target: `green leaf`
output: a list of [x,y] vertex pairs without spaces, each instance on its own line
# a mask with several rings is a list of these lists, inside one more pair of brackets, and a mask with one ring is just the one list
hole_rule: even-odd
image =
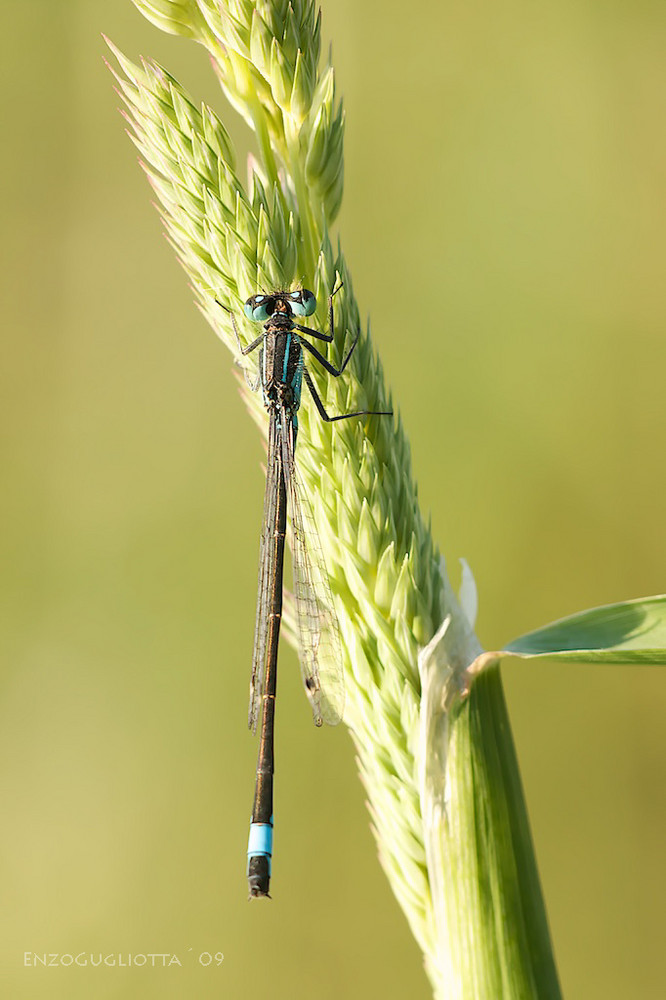
[[501,655],[509,654],[525,657],[544,656],[586,662],[666,664],[666,594],[598,607],[569,616],[514,640],[506,646]]

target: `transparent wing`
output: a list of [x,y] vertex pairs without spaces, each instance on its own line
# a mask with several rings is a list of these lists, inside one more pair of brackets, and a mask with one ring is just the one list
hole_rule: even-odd
[[344,709],[344,681],[342,665],[342,648],[339,625],[334,608],[323,556],[311,509],[296,469],[294,458],[294,438],[292,422],[284,417],[279,428],[282,459],[289,498],[293,570],[293,586],[299,637],[299,653],[303,683],[312,708],[315,724],[320,725],[324,722],[333,726],[341,721]]
[[271,598],[274,588],[276,567],[272,558],[272,540],[275,527],[278,495],[282,473],[281,451],[275,415],[271,414],[270,418],[263,520],[261,533],[253,659],[248,720],[249,728],[255,733],[261,711],[266,675],[266,658],[268,629]]

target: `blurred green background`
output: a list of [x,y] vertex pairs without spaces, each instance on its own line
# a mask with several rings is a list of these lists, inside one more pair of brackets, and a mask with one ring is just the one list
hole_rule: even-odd
[[[245,726],[262,490],[261,447],[237,393],[228,356],[191,304],[186,282],[164,239],[102,60],[104,31],[133,59],[141,53],[161,60],[192,93],[220,110],[243,154],[249,138],[221,97],[202,49],[154,30],[126,0],[2,0],[3,202],[2,528],[3,612],[0,748],[3,912],[0,940],[4,994],[13,998],[196,997],[346,997],[430,995],[417,950],[379,869],[349,739],[343,731],[315,732],[304,704],[291,651],[284,651],[279,713],[275,900],[248,906],[243,866],[256,750]],[[666,7],[656,0],[417,4],[328,0],[323,12],[347,109],[346,196],[339,227],[361,309],[371,314],[375,341],[411,439],[420,495],[455,579],[459,555],[469,559],[480,590],[479,638],[491,647],[575,609],[665,591],[666,138]],[[666,675],[657,668],[506,665],[504,675],[563,989],[568,998],[662,998],[665,987]],[[71,953],[177,953],[183,968],[24,968],[24,952]],[[200,952],[224,952],[221,967],[200,967]]]

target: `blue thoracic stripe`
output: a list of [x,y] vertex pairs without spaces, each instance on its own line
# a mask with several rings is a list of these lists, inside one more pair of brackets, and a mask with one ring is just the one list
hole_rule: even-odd
[[289,357],[290,349],[292,341],[292,335],[288,333],[286,337],[285,348],[283,366],[283,381],[287,383],[287,378]]
[[303,364],[302,349],[301,349],[298,363],[296,366],[292,386],[294,392],[295,404],[296,409],[300,408],[301,402],[302,381],[303,375]]

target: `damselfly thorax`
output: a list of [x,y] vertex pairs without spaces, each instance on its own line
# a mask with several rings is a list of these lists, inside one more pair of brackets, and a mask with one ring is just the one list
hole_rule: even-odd
[[269,411],[275,404],[295,412],[300,406],[303,375],[303,350],[297,333],[269,321],[266,325],[265,337],[259,360],[264,404]]

